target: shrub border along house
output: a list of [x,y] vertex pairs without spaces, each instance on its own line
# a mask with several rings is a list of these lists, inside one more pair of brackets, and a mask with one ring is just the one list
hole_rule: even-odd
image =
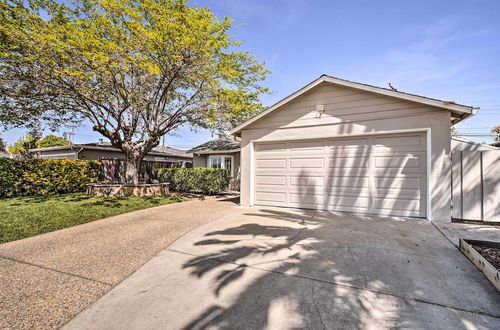
[[226,169],[212,168],[161,168],[156,170],[156,176],[159,181],[169,183],[172,190],[179,192],[200,192],[203,194],[211,195],[220,193],[227,190],[231,179],[230,171]]
[[97,182],[99,178],[100,170],[100,162],[96,161],[72,160],[38,159],[16,159],[0,158],[0,198],[21,196],[42,195],[71,193],[84,191],[86,184]]

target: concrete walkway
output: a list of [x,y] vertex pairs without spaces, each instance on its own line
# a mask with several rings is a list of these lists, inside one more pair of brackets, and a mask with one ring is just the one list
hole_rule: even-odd
[[60,327],[79,312],[104,294],[180,236],[200,225],[221,217],[238,209],[234,199],[210,197],[204,200],[195,200],[152,208],[133,212],[29,238],[0,245],[0,329],[18,329],[27,328],[44,329]]
[[421,220],[404,220],[279,209],[243,209],[206,224],[190,232],[161,252],[128,278],[66,325],[64,329],[286,329],[297,328],[320,329],[377,329],[398,328],[421,329],[500,329],[500,295],[467,258],[429,222]]

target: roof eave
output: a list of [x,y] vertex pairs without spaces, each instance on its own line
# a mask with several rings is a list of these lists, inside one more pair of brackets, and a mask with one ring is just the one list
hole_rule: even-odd
[[[96,150],[101,151],[120,152],[124,152],[120,149],[111,147],[99,147],[95,146],[77,145],[71,145],[69,146],[62,146],[42,148],[30,149],[28,150],[31,152],[55,151],[68,149],[70,150],[81,149]],[[188,154],[184,155],[179,155],[161,152],[155,151],[151,151],[146,155],[155,156],[172,157],[185,158],[189,159],[193,157]]]
[[197,155],[217,154],[233,153],[240,152],[241,150],[239,147],[238,149],[224,150],[218,150],[200,151],[194,151],[193,153]]

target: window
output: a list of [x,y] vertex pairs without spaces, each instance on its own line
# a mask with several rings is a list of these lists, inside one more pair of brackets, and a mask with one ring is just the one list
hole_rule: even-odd
[[231,156],[210,156],[209,159],[209,167],[214,168],[220,168],[229,169],[232,177],[233,173],[233,157]]
[[223,168],[228,169],[230,170],[231,176],[232,174],[232,157],[224,157],[224,164]]
[[220,157],[211,157],[211,161],[210,166],[212,168],[222,168],[222,158]]

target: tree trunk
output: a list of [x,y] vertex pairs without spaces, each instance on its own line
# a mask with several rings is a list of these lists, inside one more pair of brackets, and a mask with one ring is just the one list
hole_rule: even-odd
[[126,152],[126,179],[128,184],[132,184],[136,185],[139,184],[140,176],[140,167],[143,156],[139,153],[135,151],[131,151],[133,152]]

